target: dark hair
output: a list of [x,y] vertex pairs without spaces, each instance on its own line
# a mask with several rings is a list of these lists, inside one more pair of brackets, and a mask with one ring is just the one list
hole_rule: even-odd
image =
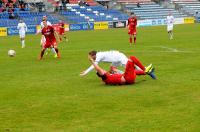
[[93,56],[96,55],[97,51],[93,50],[94,51],[90,51],[89,54],[89,55]]
[[131,12],[131,15],[134,15],[134,12]]
[[104,75],[100,75],[98,72],[96,73],[98,77],[102,78],[102,80],[106,80],[107,78],[105,74]]

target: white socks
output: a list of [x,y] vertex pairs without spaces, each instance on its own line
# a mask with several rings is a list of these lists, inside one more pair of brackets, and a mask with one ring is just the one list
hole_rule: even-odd
[[22,47],[23,48],[25,48],[25,40],[23,40],[21,41]]
[[57,54],[54,48],[51,48],[52,53]]

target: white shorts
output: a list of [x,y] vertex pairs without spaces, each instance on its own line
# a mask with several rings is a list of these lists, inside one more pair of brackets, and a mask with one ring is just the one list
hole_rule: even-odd
[[20,38],[25,38],[25,32],[20,32],[19,34]]
[[168,32],[173,30],[173,24],[171,25],[167,25],[167,30]]

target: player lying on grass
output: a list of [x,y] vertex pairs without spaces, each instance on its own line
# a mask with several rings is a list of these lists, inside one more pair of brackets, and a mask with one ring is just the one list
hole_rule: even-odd
[[[92,64],[97,72],[97,74],[102,80],[106,84],[115,85],[132,84],[134,83],[137,75],[144,75],[148,74],[149,75],[154,79],[156,79],[155,75],[154,74],[154,69],[153,67],[146,69],[145,68],[137,58],[133,56],[130,56],[126,65],[125,72],[122,74],[118,73],[114,74],[112,74],[103,69],[95,63],[95,62],[91,55],[88,55],[88,58],[89,60]],[[137,70],[135,69],[135,65],[137,65],[142,70]]]
[[[94,59],[96,64],[98,64],[100,62],[107,62],[111,63],[111,70],[118,66],[122,66],[125,67],[126,63],[128,60],[128,58],[122,53],[118,51],[109,51],[99,52],[92,50],[94,51],[90,51],[88,54]],[[83,76],[87,74],[94,69],[93,65],[92,64],[89,68],[82,72],[81,73],[80,75]]]
[[[98,64],[100,62],[107,62],[111,63],[110,71],[111,73],[113,72],[117,72],[121,73],[123,72],[117,69],[116,68],[116,67],[121,66],[125,67],[128,60],[128,58],[122,53],[118,51],[109,51],[99,52],[92,50],[94,51],[90,51],[88,54],[92,57],[96,64]],[[79,75],[84,76],[94,69],[94,67],[92,64],[89,68],[82,72],[81,73],[81,74]],[[140,68],[136,66],[137,69],[141,69]],[[150,64],[149,66],[151,66]]]
[[59,37],[57,33],[52,26],[47,25],[47,22],[45,21],[43,21],[44,27],[41,32],[43,36],[44,34],[46,41],[45,45],[42,46],[42,48],[39,59],[41,60],[43,56],[46,49],[49,48],[54,48],[56,52],[58,59],[60,56],[60,55],[58,51],[57,45],[59,42]]

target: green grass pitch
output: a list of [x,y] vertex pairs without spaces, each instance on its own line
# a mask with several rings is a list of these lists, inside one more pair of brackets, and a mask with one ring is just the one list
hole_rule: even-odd
[[[62,42],[59,46],[61,53],[61,59],[54,59],[51,53],[41,61],[37,60],[40,50],[40,36],[32,35],[27,35],[26,40],[26,48],[22,50],[18,36],[1,37],[0,42],[0,132],[83,132],[87,131],[92,132],[107,132],[120,131],[124,132],[141,131],[145,132],[150,131],[193,131],[195,132],[200,131],[200,46],[200,24],[190,24],[188,25],[175,25],[174,30],[174,39],[169,41],[165,26],[155,27],[146,27],[138,28],[137,46],[130,46],[128,42],[129,40],[126,29],[116,29],[92,31],[68,32],[69,42]],[[106,86],[96,76],[94,70],[84,77],[80,77],[79,73],[87,68],[90,64],[87,59],[87,53],[94,49],[99,51],[110,50],[117,50],[121,51],[127,55],[135,55],[142,61],[145,66],[152,62],[156,69],[157,80],[153,80],[148,76],[138,76],[134,85],[116,86]],[[6,52],[10,49],[14,49],[17,53],[15,57],[9,57]],[[109,64],[99,64],[108,70]]]

